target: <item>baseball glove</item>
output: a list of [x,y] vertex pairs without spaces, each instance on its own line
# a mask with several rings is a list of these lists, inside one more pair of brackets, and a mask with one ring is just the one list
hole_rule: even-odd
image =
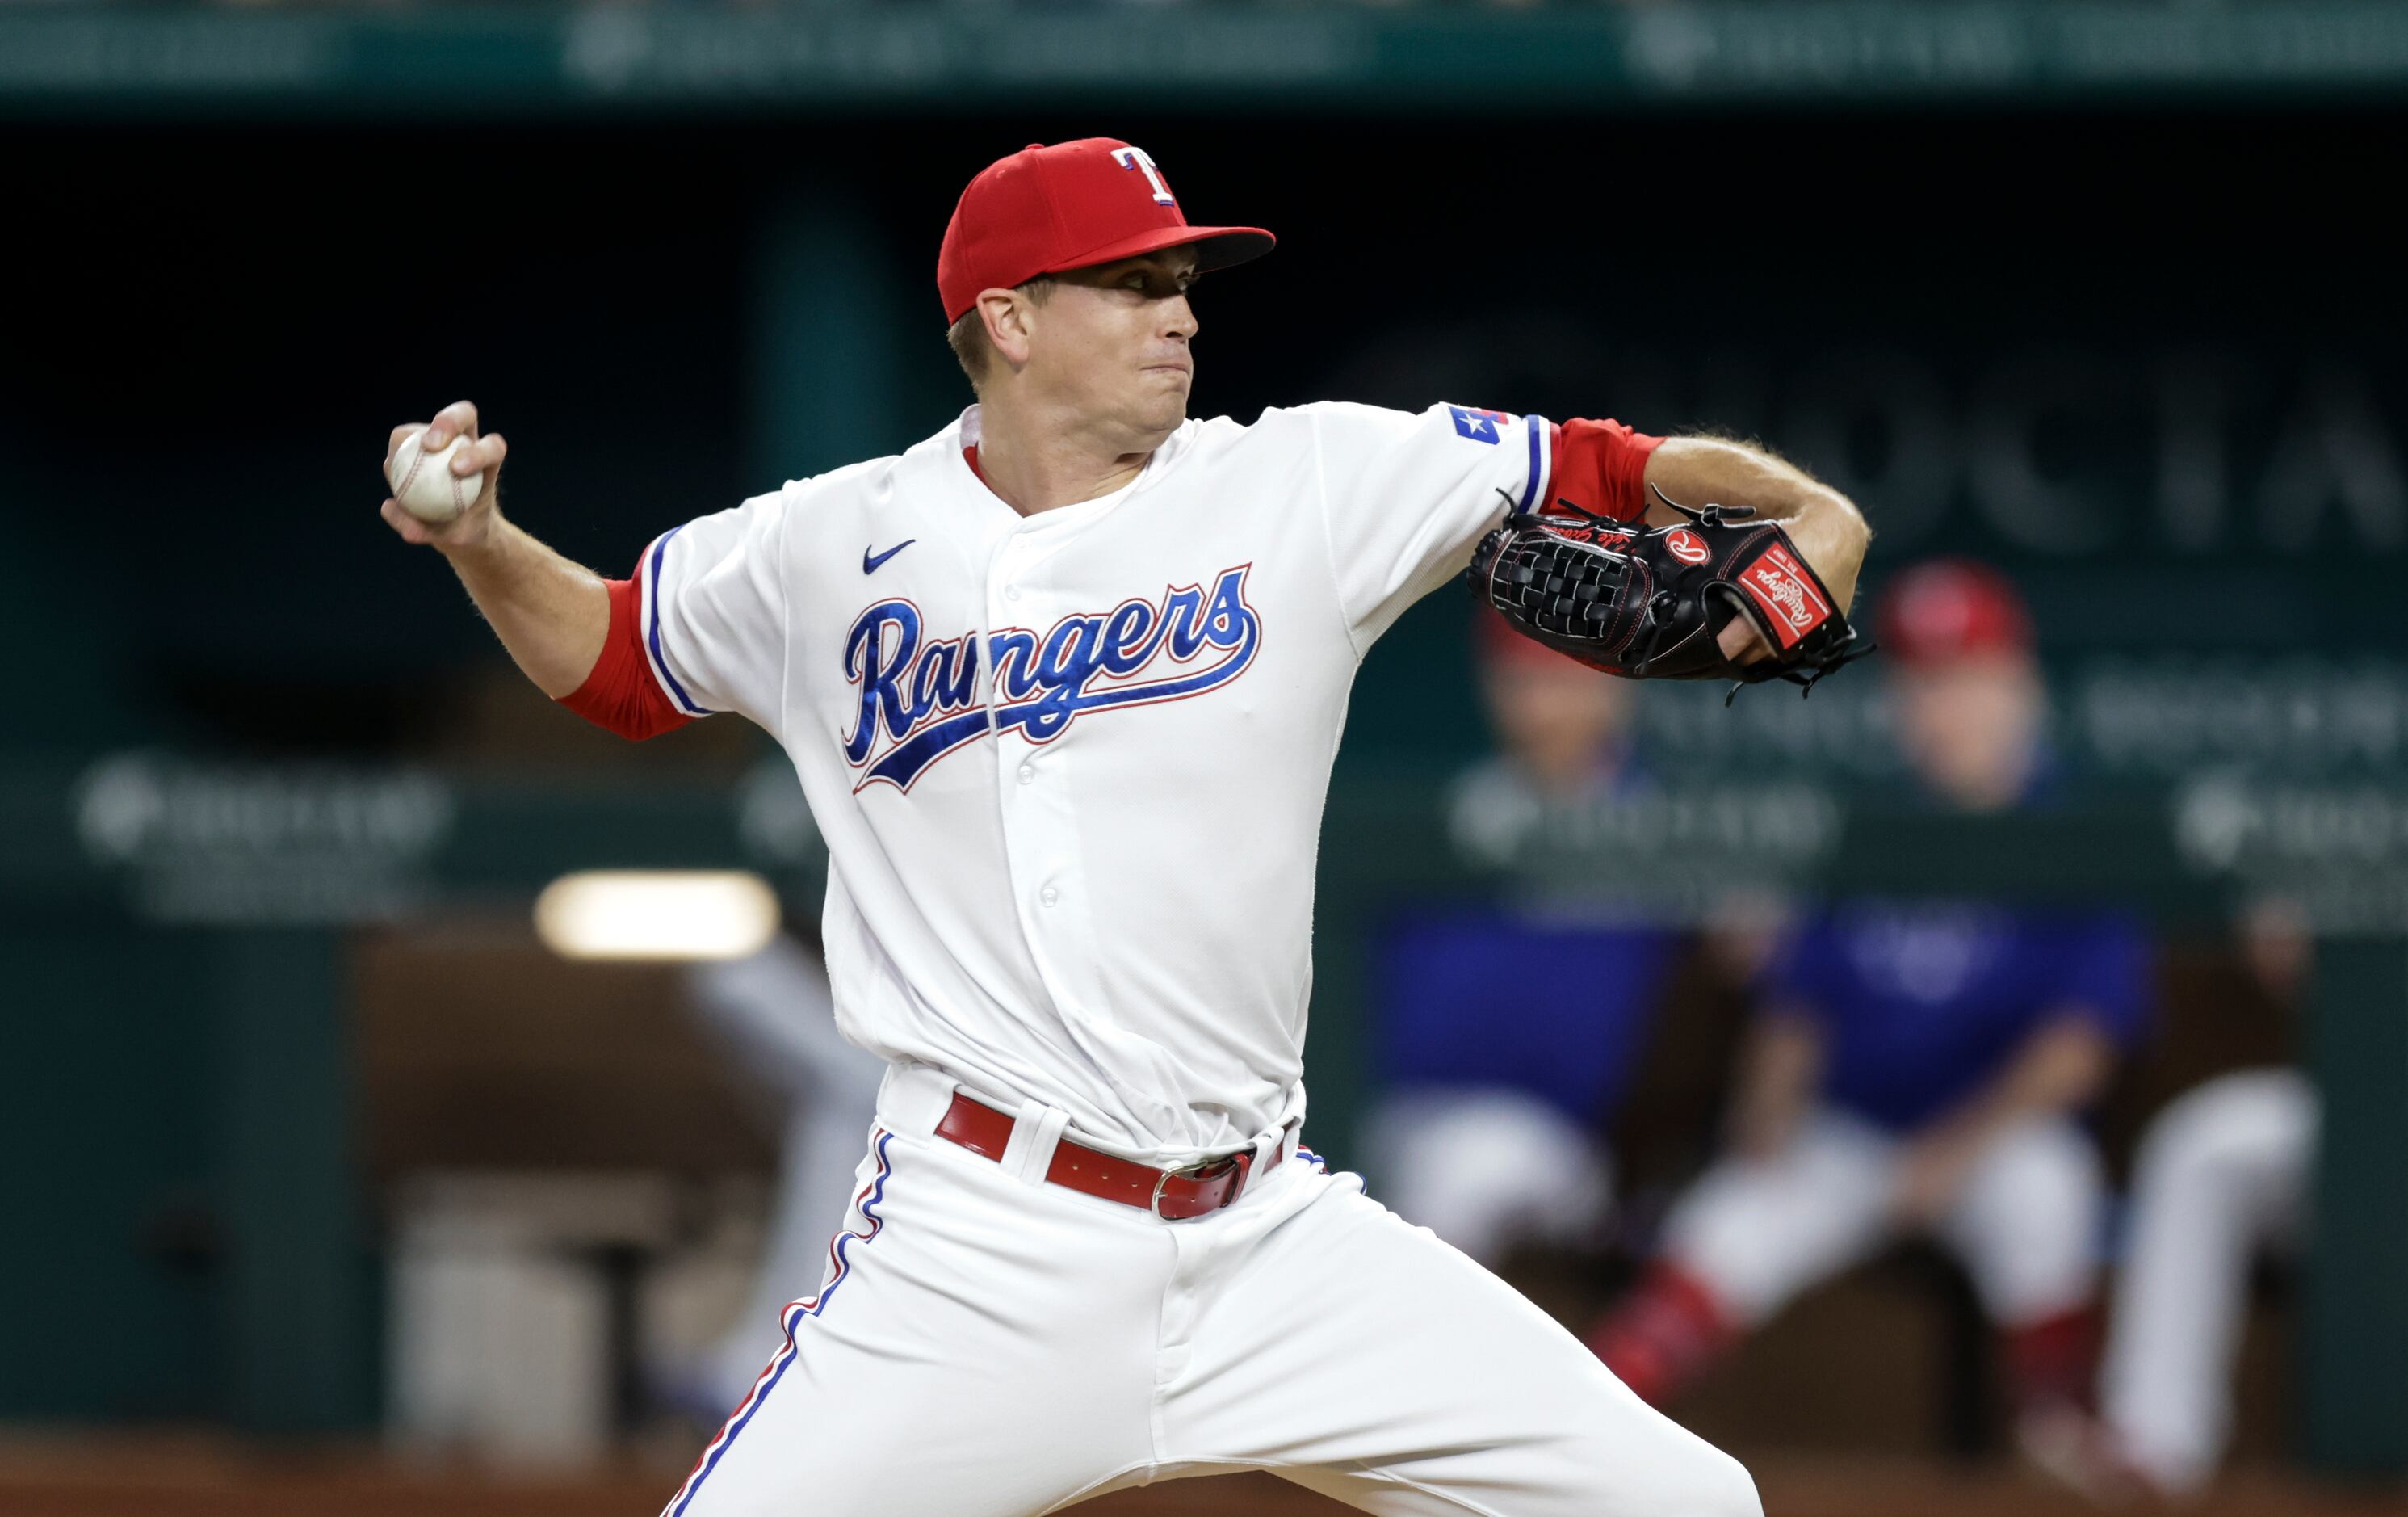
[[[1475,548],[1469,576],[1474,593],[1524,635],[1606,672],[1636,679],[1728,679],[1734,683],[1726,702],[1744,685],[1780,678],[1808,689],[1831,672],[1872,651],[1777,523],[1752,521],[1752,509],[1711,505],[1697,511],[1672,501],[1656,494],[1687,521],[1660,528],[1619,523],[1558,501],[1558,510],[1512,515]],[[1747,664],[1732,663],[1722,651],[1717,637],[1734,616],[1744,616],[1761,632],[1773,656]]]

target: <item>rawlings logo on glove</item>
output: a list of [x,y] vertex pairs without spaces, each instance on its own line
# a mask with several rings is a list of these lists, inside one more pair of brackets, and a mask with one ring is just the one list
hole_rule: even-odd
[[[1687,524],[1646,530],[1580,512],[1515,514],[1481,542],[1473,556],[1469,578],[1475,594],[1527,637],[1605,672],[1629,678],[1730,679],[1734,687],[1780,677],[1807,689],[1837,668],[1874,651],[1854,629],[1779,524],[1753,521],[1750,509],[1711,505],[1697,511],[1671,501],[1657,491],[1657,498],[1687,518]],[[1755,661],[1734,664],[1720,647],[1719,636],[1736,616],[1757,628],[1773,654]]]
[[1788,648],[1833,615],[1833,607],[1819,583],[1783,545],[1777,544],[1768,547],[1757,560],[1739,575],[1739,585],[1767,614],[1781,647]]

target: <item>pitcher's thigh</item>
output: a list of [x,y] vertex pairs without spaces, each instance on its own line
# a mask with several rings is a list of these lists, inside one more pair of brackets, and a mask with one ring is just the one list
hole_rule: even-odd
[[1744,1468],[1638,1399],[1564,1328],[1469,1258],[1359,1194],[1340,1189],[1302,1211],[1255,1250],[1197,1335],[1195,1366],[1165,1410],[1171,1456],[1253,1462],[1364,1510],[1400,1514],[1476,1512],[1499,1517],[1756,1517],[1761,1510]]
[[823,1512],[855,1517],[924,1517],[933,1511],[974,1517],[1031,1517],[1107,1467],[1113,1450],[1082,1448],[1066,1425],[1032,1426],[1002,1387],[966,1396],[948,1384],[945,1367],[926,1362],[880,1364],[808,1340],[769,1371],[754,1400],[706,1451],[695,1475],[663,1510],[663,1517],[810,1517]]
[[1146,1285],[1137,1257],[1119,1252],[985,1161],[893,1136],[881,1137],[876,1161],[892,1161],[892,1176],[872,1178],[876,1226],[857,1204],[828,1283],[812,1300],[787,1308],[785,1339],[747,1399],[710,1446],[663,1517],[1030,1517],[1147,1452],[1151,1383],[1148,1331],[1158,1287]]

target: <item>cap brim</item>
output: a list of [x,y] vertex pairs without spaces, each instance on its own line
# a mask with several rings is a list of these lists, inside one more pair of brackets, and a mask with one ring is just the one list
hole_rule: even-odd
[[1176,247],[1193,247],[1198,255],[1197,272],[1226,267],[1254,259],[1271,251],[1277,239],[1265,229],[1247,227],[1185,226],[1158,228],[1082,254],[1074,260],[1042,272],[1061,273],[1145,255]]

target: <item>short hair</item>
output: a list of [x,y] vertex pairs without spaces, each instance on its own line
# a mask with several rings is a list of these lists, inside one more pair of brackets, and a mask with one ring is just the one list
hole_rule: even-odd
[[[984,378],[994,349],[976,303],[948,328],[947,342],[975,391]],[[1017,285],[1016,291],[1027,296],[1033,304],[1043,305],[1050,296],[1054,282],[1051,276],[1041,275]]]

